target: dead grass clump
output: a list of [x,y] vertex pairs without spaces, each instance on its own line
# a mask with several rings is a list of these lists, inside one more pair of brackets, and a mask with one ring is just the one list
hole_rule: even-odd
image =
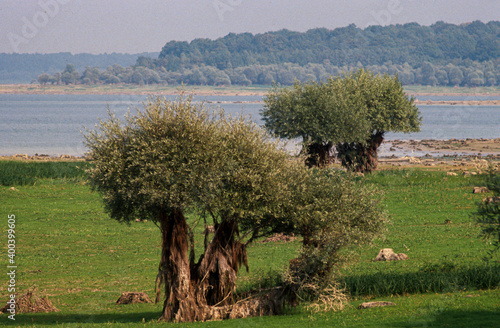
[[[46,297],[39,297],[35,295],[35,288],[34,288],[26,294],[16,300],[15,307],[15,313],[39,313],[60,312]],[[4,313],[8,312],[10,305],[8,304],[0,309],[0,312]]]
[[138,292],[124,292],[117,301],[116,304],[129,304],[148,303],[152,303],[152,302],[149,297],[146,293]]
[[342,289],[335,285],[331,285],[318,293],[317,301],[306,307],[313,312],[331,312],[339,311],[343,310],[348,303],[349,302],[349,298],[344,289]]
[[272,236],[269,237],[262,241],[262,243],[273,242],[291,242],[296,240],[298,238],[294,235],[286,235],[282,233],[277,233]]
[[253,317],[278,315],[282,314],[285,301],[285,299],[282,288],[277,288],[240,300],[234,304],[221,307],[207,307],[209,308],[206,312],[209,314],[206,320],[216,320],[233,319]]

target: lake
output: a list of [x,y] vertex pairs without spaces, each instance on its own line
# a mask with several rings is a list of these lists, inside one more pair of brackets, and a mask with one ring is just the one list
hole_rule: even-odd
[[[0,155],[12,155],[21,153],[32,155],[36,153],[41,154],[58,155],[65,154],[79,156],[85,153],[82,131],[86,128],[93,129],[99,118],[106,119],[108,108],[121,119],[130,110],[141,107],[147,96],[129,95],[0,95]],[[420,132],[409,134],[389,133],[385,136],[387,140],[433,139],[500,138],[500,106],[448,106],[418,105],[424,121]],[[196,101],[205,101],[210,106],[220,106],[229,114],[243,114],[258,124],[263,123],[259,113],[262,105],[260,96],[209,96],[193,98]],[[449,97],[431,96],[431,100],[450,100]],[[471,100],[471,97],[454,96],[452,100]],[[168,99],[175,99],[175,96],[167,96]]]

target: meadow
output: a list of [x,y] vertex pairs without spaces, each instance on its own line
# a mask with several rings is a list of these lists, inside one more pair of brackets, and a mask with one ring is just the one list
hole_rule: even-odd
[[[340,269],[342,285],[351,296],[350,304],[340,312],[312,312],[306,304],[285,310],[285,315],[201,323],[179,324],[157,322],[163,304],[115,305],[122,292],[144,292],[154,299],[154,286],[160,255],[160,230],[151,222],[135,222],[129,225],[118,223],[108,218],[103,209],[100,195],[91,191],[81,170],[87,162],[42,162],[0,161],[0,209],[2,232],[1,262],[5,272],[8,261],[6,244],[8,216],[16,215],[16,287],[22,294],[35,287],[37,296],[46,296],[61,312],[16,314],[16,321],[8,319],[6,314],[0,314],[0,321],[4,326],[55,327],[99,327],[104,326],[131,327],[161,325],[171,327],[409,327],[495,327],[500,321],[500,266],[497,260],[484,261],[491,244],[479,237],[480,228],[470,219],[477,203],[488,194],[472,194],[473,186],[484,186],[484,176],[450,176],[440,169],[408,168],[384,169],[359,179],[376,186],[384,196],[384,207],[390,221],[383,236],[372,243],[352,250],[352,263]],[[288,262],[297,255],[301,240],[290,242],[256,242],[249,247],[248,254],[250,271],[241,270],[238,285],[240,291],[272,285]],[[393,248],[396,253],[405,253],[410,258],[406,261],[376,262],[372,261],[381,248]],[[361,310],[357,308],[361,302],[377,300],[395,302],[396,306]],[[8,298],[8,276],[0,274],[0,300],[3,306]],[[201,249],[203,225],[197,224],[195,233]]]

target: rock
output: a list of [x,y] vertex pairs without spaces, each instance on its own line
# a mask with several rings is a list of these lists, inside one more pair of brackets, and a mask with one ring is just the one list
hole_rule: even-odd
[[467,177],[468,176],[473,175],[477,175],[477,173],[475,172],[471,172],[465,171],[464,170],[463,175]]
[[488,193],[489,191],[490,190],[486,187],[474,187],[473,192],[474,194],[481,193]]
[[149,297],[146,293],[138,292],[124,292],[117,301],[116,304],[127,304],[148,303],[152,303],[152,302]]
[[384,261],[403,260],[407,260],[408,258],[407,254],[401,253],[397,254],[390,248],[381,249],[374,261]]
[[378,307],[392,306],[396,306],[396,304],[391,302],[383,301],[379,301],[375,302],[365,302],[359,305],[358,308],[359,309],[364,309]]
[[496,196],[492,196],[494,197],[488,197],[483,199],[482,201],[485,203],[491,204],[492,203],[499,203],[500,201],[500,197]]

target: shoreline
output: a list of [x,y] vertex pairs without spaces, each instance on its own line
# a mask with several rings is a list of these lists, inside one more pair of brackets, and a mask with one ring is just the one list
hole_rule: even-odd
[[[144,86],[121,84],[117,85],[54,85],[42,86],[38,84],[0,84],[0,94],[53,95],[162,95],[177,96],[183,94],[201,96],[265,96],[271,86],[231,86],[227,87],[223,86],[218,87],[214,86],[187,86],[145,85]],[[482,100],[481,97],[500,97],[500,88],[496,87],[480,88],[444,88],[440,87],[435,89],[410,86],[405,88],[408,95],[416,98],[415,103],[422,105],[455,105],[478,106],[483,105],[496,106],[500,106],[500,100]],[[425,97],[428,96],[450,96],[471,97],[474,99],[453,101],[449,100],[440,101],[428,100],[419,100],[418,97]]]
[[[492,139],[469,139],[460,139],[438,140],[431,139],[417,140],[385,140],[378,150],[379,159],[381,162],[413,159],[414,162],[419,162],[424,159],[428,161],[431,160],[442,160],[446,158],[450,160],[455,159],[488,159],[497,161],[500,160],[500,138]],[[84,161],[88,159],[84,156],[41,154],[26,154],[22,153],[11,155],[0,155],[0,160],[52,161]],[[292,145],[291,152],[294,153],[297,145]]]

